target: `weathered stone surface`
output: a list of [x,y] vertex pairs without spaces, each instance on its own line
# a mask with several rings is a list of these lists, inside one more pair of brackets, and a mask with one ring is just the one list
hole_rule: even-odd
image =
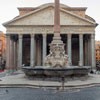
[[40,75],[40,77],[44,76],[48,77],[52,76],[50,77],[64,77],[74,75],[75,76],[79,75],[77,76],[84,75],[88,75],[88,74],[90,71],[90,67],[86,66],[87,67],[80,67],[76,66],[75,68],[75,66],[71,66],[68,68],[47,68],[47,66],[42,67],[44,66],[36,66],[35,68],[29,67],[24,67],[22,68],[26,75],[29,76],[35,76],[39,77]]
[[[8,24],[11,25],[54,25],[54,8],[52,7],[47,7],[49,8],[40,9],[42,10],[35,11],[25,16],[23,16],[23,17],[16,20]],[[61,13],[60,18],[61,22],[60,20],[61,25],[93,25],[94,22],[92,22],[82,17],[78,16],[77,15],[70,12],[66,10],[61,9],[60,12]]]
[[61,40],[61,44],[60,45],[59,41],[56,40],[53,44],[53,41],[50,45],[50,54],[46,57],[45,61],[45,65],[48,66],[53,67],[51,68],[58,67],[64,68],[68,66],[68,56],[65,54],[64,45]]
[[[28,27],[24,26],[22,27],[18,26],[20,27],[14,26],[12,27],[7,28],[7,33],[10,34],[16,34],[16,33],[20,34],[24,34],[31,33],[29,34],[33,33],[38,34],[42,33],[43,35],[45,33],[49,34],[54,32],[53,27],[54,26],[36,26],[38,27],[34,26],[30,27],[26,26]],[[95,32],[94,28],[95,29],[94,27],[79,26],[68,26],[70,27],[66,26],[61,26],[61,28],[60,32],[61,30],[60,34],[64,34],[62,33],[68,34],[69,32],[69,34],[73,33],[74,34],[79,34],[77,33],[81,34],[85,34],[83,33],[88,34],[94,34]]]
[[[48,6],[40,7],[40,8],[30,12],[31,13],[29,13],[25,15],[14,19],[4,24],[4,27],[5,25],[7,29],[7,33],[11,33],[12,34],[16,33],[20,34],[23,33],[21,34],[33,33],[37,34],[42,33],[49,33],[49,34],[54,32],[53,28],[54,22],[54,7],[55,6],[47,4],[49,5]],[[88,33],[90,34],[94,32],[95,32],[95,29],[96,23],[94,20],[90,20],[93,18],[89,18],[81,16],[78,14],[78,10],[76,14],[74,11],[73,13],[72,8],[70,8],[68,10],[68,6],[66,9],[62,8],[62,7],[61,5],[60,12],[60,21],[61,29],[61,33],[83,33],[83,31],[86,35]],[[71,11],[69,10],[70,9],[71,9]],[[79,9],[75,9],[77,10]],[[80,11],[79,12],[80,14]]]

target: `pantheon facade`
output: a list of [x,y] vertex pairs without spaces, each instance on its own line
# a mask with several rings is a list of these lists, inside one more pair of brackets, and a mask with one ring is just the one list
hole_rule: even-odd
[[[20,68],[23,66],[29,66],[33,67],[36,66],[40,66],[44,65],[44,61],[46,56],[49,54],[49,49],[50,49],[49,45],[51,42],[53,38],[54,34],[54,4],[52,3],[47,3],[49,4],[44,4],[40,6],[36,7],[28,7],[18,8],[19,12],[19,15],[13,19],[3,24],[6,28],[7,29],[6,33],[7,43],[6,64],[6,68],[9,69],[15,69]],[[60,35],[62,40],[65,45],[65,52],[68,56],[71,64],[73,66],[79,66],[77,65],[86,66],[91,66],[91,68],[95,68],[96,64],[95,63],[95,29],[97,25],[97,24],[94,19],[87,15],[86,14],[86,7],[70,7],[66,5],[62,4],[60,4],[60,18],[61,30]]]

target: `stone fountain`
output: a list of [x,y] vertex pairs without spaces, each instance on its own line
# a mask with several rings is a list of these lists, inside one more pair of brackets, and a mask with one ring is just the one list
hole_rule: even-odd
[[34,67],[23,67],[23,70],[27,76],[44,76],[49,77],[47,76],[54,77],[59,77],[63,79],[64,77],[74,75],[87,75],[89,71],[89,68],[85,67],[81,67],[77,66],[78,67],[72,66],[71,67],[69,60],[68,55],[65,54],[64,45],[63,41],[61,41],[60,32],[60,13],[59,0],[55,0],[55,9],[54,13],[55,11],[54,16],[54,36],[52,41],[50,45],[50,51],[49,55],[47,55],[44,62],[43,61],[44,65],[45,66],[36,67],[32,68]]

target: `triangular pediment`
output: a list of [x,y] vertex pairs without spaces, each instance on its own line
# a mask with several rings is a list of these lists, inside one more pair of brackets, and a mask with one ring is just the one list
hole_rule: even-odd
[[[47,6],[49,7],[44,7],[31,12],[25,15],[19,17],[8,22],[3,25],[5,26],[14,25],[18,26],[16,25],[20,26],[18,25],[54,25],[54,7],[52,6]],[[69,11],[65,10],[61,8],[60,11],[60,17],[61,15],[60,20],[60,24],[63,25],[93,25],[96,23],[92,21],[85,18],[79,16]]]

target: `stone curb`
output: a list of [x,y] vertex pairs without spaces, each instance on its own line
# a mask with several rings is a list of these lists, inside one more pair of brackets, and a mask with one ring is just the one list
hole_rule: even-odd
[[[0,88],[42,88],[55,89],[63,87],[61,86],[55,86],[57,85],[53,86],[40,85],[36,85],[24,84],[0,84]],[[92,83],[88,84],[82,85],[77,85],[73,86],[75,85],[64,86],[64,87],[66,90],[71,89],[78,89],[87,88],[95,86],[98,86],[96,87],[100,86],[100,83]]]
[[[13,87],[11,88],[16,87],[22,87],[37,88],[46,88],[44,87],[48,88],[53,89],[61,88],[63,83],[61,82],[56,84],[56,83],[51,84],[51,82],[50,84],[48,80],[45,85],[42,81],[42,83],[37,82],[36,80],[35,84],[33,80],[33,82],[29,81],[29,82],[26,80],[24,80],[24,82],[26,81],[26,83],[23,83],[23,81],[22,81],[19,80],[24,79],[26,78],[22,76],[25,74],[20,73],[22,74],[18,74],[18,76],[13,76],[15,77],[11,76],[3,77],[5,78],[3,82],[0,84],[0,88],[5,87]],[[99,76],[95,76],[93,80],[89,79],[92,81],[88,82],[88,81],[84,83],[82,82],[83,83],[78,82],[80,83],[76,82],[78,83],[76,84],[77,83],[73,84],[68,83],[68,85],[65,81],[64,85],[64,88],[67,89],[73,89],[77,88],[75,89],[90,87],[96,86],[100,86],[100,80],[98,82],[98,79],[100,79],[100,76],[98,77]],[[18,82],[19,81],[21,82],[19,82],[15,83],[17,82],[13,80],[17,80],[18,78]],[[11,80],[11,82],[10,83],[6,81],[8,81]],[[89,77],[91,78],[93,76],[90,75]],[[9,77],[9,80],[6,80],[6,77],[8,79]],[[97,78],[95,81],[94,79],[97,77]],[[1,80],[2,82],[2,77]]]

